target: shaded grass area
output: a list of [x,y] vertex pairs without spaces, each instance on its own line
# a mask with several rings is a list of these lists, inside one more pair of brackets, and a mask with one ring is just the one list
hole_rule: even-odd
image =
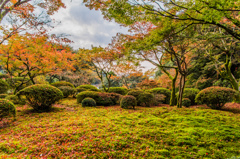
[[31,113],[29,107],[18,107],[18,120],[7,127],[0,129],[0,158],[98,158],[182,158],[230,158],[234,156],[240,156],[240,119],[240,115],[229,112],[208,109],[186,108],[179,109],[170,107],[138,108],[135,110],[124,110],[117,106],[105,108],[104,107],[90,108],[83,108],[76,104],[74,99],[69,100],[65,100],[58,104],[54,110],[46,113]]

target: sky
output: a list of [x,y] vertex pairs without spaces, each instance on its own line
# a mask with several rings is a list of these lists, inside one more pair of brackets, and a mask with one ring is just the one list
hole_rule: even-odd
[[[99,46],[106,47],[111,41],[112,37],[119,33],[127,33],[128,29],[114,22],[115,21],[110,22],[104,18],[100,11],[90,10],[83,4],[81,0],[63,0],[66,6],[66,8],[61,9],[50,18],[52,18],[60,22],[54,29],[52,29],[50,33],[59,34],[65,33],[69,35],[68,38],[74,42],[70,45],[75,49],[84,48],[90,49],[92,45],[95,46]],[[151,68],[155,68],[153,65],[147,62],[143,62],[141,66],[145,67],[144,72]]]
[[63,0],[66,6],[66,9],[61,9],[51,17],[57,21],[62,22],[56,26],[50,33],[58,34],[65,33],[71,35],[67,38],[75,42],[71,45],[74,49],[83,48],[91,48],[91,45],[96,46],[100,46],[104,47],[108,45],[111,41],[112,37],[116,35],[119,32],[123,33],[127,33],[127,28],[123,27],[118,24],[114,22],[110,22],[104,19],[100,11],[90,10],[83,4],[81,0]]

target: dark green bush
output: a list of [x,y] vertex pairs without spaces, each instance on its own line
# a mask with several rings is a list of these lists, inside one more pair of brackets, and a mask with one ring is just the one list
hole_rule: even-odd
[[76,88],[77,90],[78,91],[82,89],[85,89],[87,91],[98,91],[100,90],[95,87],[96,86],[90,85],[81,85]]
[[191,105],[191,100],[188,98],[183,98],[182,101],[182,105],[186,107],[192,106]]
[[22,96],[13,95],[9,95],[4,98],[10,101],[15,104],[19,104],[22,105],[26,104],[26,99]]
[[115,105],[119,103],[120,103],[120,101],[122,97],[122,95],[121,94],[113,93],[108,93],[108,94],[110,97],[113,103],[113,105]]
[[2,99],[8,96],[8,94],[0,94],[0,99]]
[[97,100],[99,97],[99,96],[98,92],[92,91],[82,91],[84,92],[79,92],[81,93],[77,94],[76,99],[77,97],[77,103],[81,103],[83,99],[89,97],[89,98],[93,98],[96,102],[98,104]]
[[36,84],[23,89],[24,90],[19,91],[17,95],[19,95],[17,96],[25,95],[28,103],[31,106],[36,110],[39,111],[46,111],[51,109],[52,105],[58,101],[63,98],[63,93],[57,88],[53,86],[46,84]]
[[1,79],[0,80],[0,94],[6,93],[7,92],[9,88],[9,84],[5,81]]
[[156,105],[163,104],[165,101],[166,96],[162,94],[153,94],[154,98],[153,101],[155,106]]
[[87,89],[83,88],[76,88],[76,90],[77,94],[84,91],[87,91]]
[[214,86],[215,87],[209,87],[205,89],[204,89],[198,93],[196,97],[195,102],[199,104],[205,104],[211,108],[214,109],[221,109],[227,102],[231,102],[237,98],[239,98],[239,92],[230,88]]
[[82,107],[95,107],[96,105],[96,101],[94,99],[90,98],[84,98],[81,103],[82,105]]
[[136,105],[137,107],[137,101],[135,97],[131,95],[126,95],[125,97],[124,95],[120,102],[121,109],[122,108],[127,109],[132,107],[134,110]]
[[149,107],[154,103],[154,96],[150,93],[144,92],[140,94],[139,94],[137,98],[138,98],[137,102],[140,106],[144,106]]
[[144,93],[144,91],[140,90],[133,90],[131,91],[130,91],[126,94],[129,95],[134,96],[135,97],[137,101],[137,105],[141,105],[140,104],[138,97],[141,93]]
[[15,120],[16,116],[16,109],[13,103],[8,100],[4,99],[0,99],[0,122],[4,117],[8,117],[13,116]]
[[108,92],[111,93],[117,93],[122,95],[126,95],[128,92],[129,91],[125,88],[121,87],[110,87]]
[[165,88],[154,88],[147,91],[148,92],[154,95],[157,94],[162,94],[166,96],[166,97],[163,103],[165,104],[169,104],[170,102],[171,95],[171,91]]
[[109,93],[102,92],[98,92],[99,97],[98,97],[97,101],[97,105],[104,106],[106,106],[115,105],[114,100],[113,102],[112,98]]
[[59,87],[64,86],[68,86],[74,88],[75,88],[73,84],[69,82],[63,81],[57,81],[59,82],[55,82],[51,84],[53,86],[58,88]]
[[89,98],[93,98],[96,102],[97,106],[106,106],[115,105],[119,99],[120,97],[120,96],[114,93],[97,92],[93,91],[83,91],[85,92],[81,92],[76,96],[77,98],[77,102],[80,103],[81,103],[83,99],[89,97]]
[[62,92],[64,96],[64,98],[66,98],[70,96],[74,96],[76,93],[76,89],[72,87],[68,86],[61,86],[57,88],[60,89]]

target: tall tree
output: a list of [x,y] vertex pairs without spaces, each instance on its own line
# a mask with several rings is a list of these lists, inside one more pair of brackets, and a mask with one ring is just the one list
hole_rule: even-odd
[[25,35],[21,35],[17,34],[8,39],[8,44],[4,44],[0,45],[0,62],[6,72],[12,77],[28,77],[34,85],[34,77],[41,75],[45,75],[49,73],[58,72],[63,70],[72,69],[72,62],[69,60],[73,60],[73,53],[69,52],[68,48],[63,48],[62,46],[52,42],[50,40],[47,36],[39,34],[32,34],[26,33]]

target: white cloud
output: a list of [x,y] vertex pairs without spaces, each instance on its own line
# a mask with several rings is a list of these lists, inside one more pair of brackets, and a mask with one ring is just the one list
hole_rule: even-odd
[[70,2],[69,1],[65,3],[67,7],[66,9],[61,9],[55,14],[51,17],[57,21],[61,21],[61,23],[54,28],[51,32],[57,34],[66,33],[70,35],[69,39],[70,39],[75,42],[71,45],[75,48],[73,49],[84,48],[90,48],[91,46],[92,45],[97,46],[101,45],[102,47],[107,46],[107,44],[111,42],[112,37],[116,35],[117,32],[127,33],[127,28],[122,27],[118,24],[113,22],[110,22],[104,19],[103,18],[100,11],[90,10],[82,4],[82,2],[78,0],[72,0],[74,1]]

